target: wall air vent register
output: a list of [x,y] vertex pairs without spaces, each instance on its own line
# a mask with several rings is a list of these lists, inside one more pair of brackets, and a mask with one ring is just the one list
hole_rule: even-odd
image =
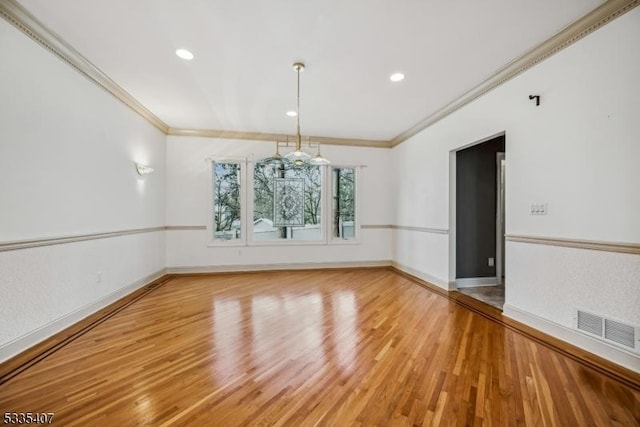
[[576,321],[576,328],[581,331],[593,336],[597,337],[607,342],[621,346],[636,353],[640,353],[640,328],[580,310],[577,310]]

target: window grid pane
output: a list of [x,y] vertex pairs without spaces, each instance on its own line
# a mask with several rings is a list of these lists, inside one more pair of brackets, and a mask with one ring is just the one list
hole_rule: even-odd
[[332,193],[332,237],[339,239],[355,239],[355,234],[356,215],[355,208],[356,186],[355,178],[356,174],[354,168],[336,168],[332,169],[333,178]]
[[[322,171],[320,167],[312,165],[294,166],[291,163],[266,159],[256,163],[254,168],[253,191],[253,241],[294,240],[318,241],[322,240],[322,226],[321,222],[322,212]],[[275,210],[280,208],[278,221],[282,221],[282,210],[298,209],[297,213],[304,218],[304,224],[300,226],[274,226]],[[276,179],[282,183],[282,179],[294,181],[301,180],[299,186],[276,185]],[[286,216],[293,218],[296,212],[285,212]],[[276,196],[273,191],[281,191]]]
[[241,164],[235,163],[213,162],[213,184],[214,190],[213,207],[213,238],[216,240],[235,240],[241,238],[241,194],[240,190],[241,182]]

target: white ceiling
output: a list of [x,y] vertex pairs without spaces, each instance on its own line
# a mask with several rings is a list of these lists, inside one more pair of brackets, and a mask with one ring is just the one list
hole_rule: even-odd
[[[172,128],[295,133],[295,120],[284,115],[287,110],[295,109],[296,76],[290,64],[301,59],[308,68],[301,76],[301,126],[303,135],[386,140],[393,138],[482,82],[503,66],[603,3],[599,0],[465,0],[270,0],[110,0],[19,0],[21,4]],[[178,58],[173,51],[184,46],[197,56],[189,63]],[[388,76],[399,70],[407,75],[402,83],[390,83]]]

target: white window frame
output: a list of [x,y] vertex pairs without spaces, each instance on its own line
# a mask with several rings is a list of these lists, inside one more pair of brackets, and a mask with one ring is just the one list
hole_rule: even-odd
[[[327,180],[326,201],[326,209],[328,220],[331,226],[327,223],[326,232],[326,239],[330,244],[345,245],[361,243],[361,201],[362,197],[361,186],[362,165],[344,164],[330,164],[326,173],[330,176]],[[332,231],[333,227],[333,183],[334,178],[333,169],[340,169],[345,168],[354,169],[355,179],[355,199],[354,204],[355,210],[354,233],[354,237],[349,239],[339,238],[334,236]]]
[[[256,161],[247,159],[246,157],[211,156],[206,158],[208,174],[207,183],[208,199],[207,218],[207,246],[212,247],[257,246],[312,246],[361,244],[362,169],[366,166],[343,163],[319,166],[322,180],[321,191],[321,203],[322,207],[321,222],[321,239],[315,240],[303,240],[279,239],[260,241],[253,240],[253,203],[254,195],[253,186],[254,170]],[[215,163],[236,163],[241,165],[240,178],[240,232],[242,236],[238,239],[229,240],[215,239],[214,234],[213,222],[214,216],[214,180],[213,175]],[[333,219],[333,208],[332,204],[333,192],[333,172],[334,168],[354,168],[356,180],[354,237],[349,239],[337,238],[332,235]]]
[[328,227],[327,226],[327,216],[325,212],[326,202],[327,198],[326,183],[329,179],[327,177],[327,166],[323,165],[319,166],[321,177],[321,204],[322,208],[321,219],[321,230],[320,228],[321,239],[313,240],[274,239],[273,240],[257,241],[253,239],[253,219],[254,197],[254,187],[253,182],[255,165],[258,161],[249,161],[247,168],[247,178],[246,182],[250,184],[246,190],[247,210],[247,216],[250,220],[246,221],[247,237],[247,246],[321,246],[327,244]]
[[[247,215],[248,209],[246,201],[247,174],[248,164],[247,159],[243,157],[219,157],[213,156],[207,158],[208,166],[208,184],[207,189],[208,193],[207,224],[207,246],[214,247],[241,246],[246,246],[247,238]],[[239,196],[240,202],[240,238],[231,240],[216,239],[214,227],[214,199],[215,195],[214,182],[214,163],[234,163],[240,165],[240,192]]]

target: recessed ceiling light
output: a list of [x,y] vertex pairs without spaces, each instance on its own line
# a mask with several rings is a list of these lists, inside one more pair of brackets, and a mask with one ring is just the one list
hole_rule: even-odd
[[194,54],[188,50],[184,49],[177,49],[175,53],[176,53],[177,56],[185,60],[191,60],[194,58]]
[[392,82],[397,82],[402,81],[405,77],[406,76],[402,73],[394,73],[389,77]]
[[288,111],[287,110],[286,115],[290,117],[295,117],[297,116],[297,112],[295,111]]

